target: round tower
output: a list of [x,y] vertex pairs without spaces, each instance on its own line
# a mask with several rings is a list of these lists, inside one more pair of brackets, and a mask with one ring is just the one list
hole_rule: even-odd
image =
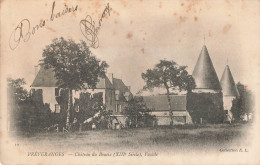
[[237,97],[239,97],[239,93],[238,91],[234,80],[232,74],[228,65],[226,65],[225,69],[222,75],[220,83],[222,88],[223,96],[224,110],[226,111],[230,111],[232,106],[232,101]]
[[223,95],[221,91],[221,86],[215,70],[207,49],[206,45],[203,46],[196,64],[192,75],[195,81],[196,85],[195,89],[192,90],[192,92],[187,93],[187,102],[188,106],[187,107],[189,111],[192,118],[193,122],[198,123],[217,123],[222,122],[224,118],[223,103]]

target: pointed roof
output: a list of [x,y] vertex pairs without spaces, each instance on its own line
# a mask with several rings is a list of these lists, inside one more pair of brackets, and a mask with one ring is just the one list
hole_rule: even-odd
[[232,75],[228,65],[226,65],[225,69],[221,78],[221,81],[220,81],[222,89],[223,89],[222,91],[224,96],[233,96],[238,97],[239,95],[237,88]]
[[120,91],[119,95],[119,99],[121,100],[125,100],[124,94],[127,92],[129,93],[129,97],[132,98],[133,96],[130,90],[124,83],[121,79],[113,78],[113,85],[114,89],[118,90]]
[[[31,86],[32,87],[57,87],[56,83],[57,81],[57,79],[55,77],[55,73],[53,72],[53,68],[46,69],[45,67],[41,66],[39,71],[36,76]],[[99,81],[97,82],[95,90],[96,89],[112,89],[113,87],[112,83],[109,80],[106,75],[106,77],[104,78],[99,78]]]
[[208,89],[221,90],[221,88],[220,83],[213,65],[211,60],[207,49],[205,45],[204,45],[201,51],[192,75],[196,83],[196,88],[199,89]]
[[113,84],[114,88],[123,92],[130,92],[129,88],[127,87],[121,79],[113,78]]

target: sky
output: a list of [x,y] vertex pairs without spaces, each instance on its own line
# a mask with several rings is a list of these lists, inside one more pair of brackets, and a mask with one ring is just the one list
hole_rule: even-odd
[[[99,48],[91,48],[92,53],[96,55],[99,59],[106,61],[109,65],[108,73],[113,73],[115,78],[122,78],[126,85],[131,86],[131,89],[134,94],[144,86],[144,82],[141,77],[141,73],[152,67],[162,59],[172,60],[176,62],[180,65],[187,65],[190,75],[194,68],[205,40],[209,53],[219,79],[220,79],[228,60],[229,65],[234,78],[235,82],[239,81],[251,87],[257,84],[257,77],[259,77],[260,31],[260,0],[242,1],[233,1],[229,0],[223,1],[208,1],[204,0],[192,1],[166,1],[137,0],[129,1],[124,0],[98,1],[85,1],[77,0],[71,1],[67,0],[63,1],[59,0],[55,1],[54,13],[62,12],[67,6],[76,8],[78,5],[77,11],[68,13],[51,21],[50,20],[54,0],[47,1],[17,0],[6,0],[1,2],[1,79],[6,77],[19,78],[25,78],[28,88],[32,82],[35,76],[35,68],[42,56],[42,52],[46,45],[50,44],[53,38],[62,37],[66,39],[71,39],[78,43],[81,40],[88,42],[80,30],[80,21],[86,18],[87,15],[91,16],[93,21],[98,22],[102,14],[108,3],[111,9],[110,16],[106,15],[102,22],[98,35],[99,44]],[[30,21],[30,31],[32,34],[32,29],[46,19],[45,26],[37,30],[31,35],[27,42],[20,41],[19,45],[14,50],[10,49],[9,40],[14,30],[24,18]],[[25,21],[24,28],[27,26]]]

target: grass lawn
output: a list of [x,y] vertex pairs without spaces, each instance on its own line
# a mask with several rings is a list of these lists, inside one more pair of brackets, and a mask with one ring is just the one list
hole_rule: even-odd
[[64,149],[87,150],[139,150],[148,150],[165,151],[169,150],[176,151],[188,151],[197,149],[201,151],[219,150],[220,148],[233,146],[240,147],[248,146],[250,134],[248,132],[251,127],[251,123],[244,124],[239,123],[235,124],[198,125],[193,125],[175,126],[172,128],[168,127],[148,128],[125,129],[121,130],[91,130],[82,132],[64,133],[39,133],[32,135],[23,136],[19,139],[23,145],[29,146],[33,146],[34,149],[52,148],[64,150]]

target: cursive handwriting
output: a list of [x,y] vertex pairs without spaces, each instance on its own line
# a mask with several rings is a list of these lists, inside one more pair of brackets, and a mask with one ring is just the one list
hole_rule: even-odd
[[55,19],[53,18],[58,18],[66,14],[67,13],[73,12],[77,11],[78,7],[78,5],[75,6],[75,9],[74,7],[68,8],[66,4],[65,5],[66,8],[61,12],[59,12],[55,14],[54,15],[55,2],[54,0],[52,7],[52,11],[50,19],[52,21]]
[[9,39],[9,46],[12,50],[16,49],[19,44],[21,40],[22,38],[24,42],[27,42],[30,38],[31,33],[29,32],[30,30],[30,21],[27,19],[23,19],[14,30],[11,34],[10,38]]
[[[11,50],[15,50],[18,46],[21,41],[25,42],[29,41],[30,37],[35,34],[38,30],[44,27],[49,20],[49,19],[46,19],[42,21],[37,25],[33,26],[31,30],[31,24],[29,20],[27,19],[23,19],[16,27],[11,34],[10,38],[9,39],[9,46]],[[77,11],[78,7],[78,5],[77,4],[74,8],[73,6],[69,8],[65,3],[65,9],[60,12],[54,13],[55,5],[55,0],[52,5],[52,9],[50,18],[50,21],[54,21],[55,17],[56,19],[68,13],[69,13]]]
[[108,14],[110,17],[110,11],[113,9],[109,7],[109,3],[108,3],[102,14],[102,15],[98,22],[98,26],[96,28],[95,21],[93,21],[91,16],[89,15],[87,15],[85,19],[80,21],[80,28],[83,35],[86,38],[90,45],[90,47],[97,48],[98,48],[99,44],[98,36],[97,36],[102,24],[103,18]]

